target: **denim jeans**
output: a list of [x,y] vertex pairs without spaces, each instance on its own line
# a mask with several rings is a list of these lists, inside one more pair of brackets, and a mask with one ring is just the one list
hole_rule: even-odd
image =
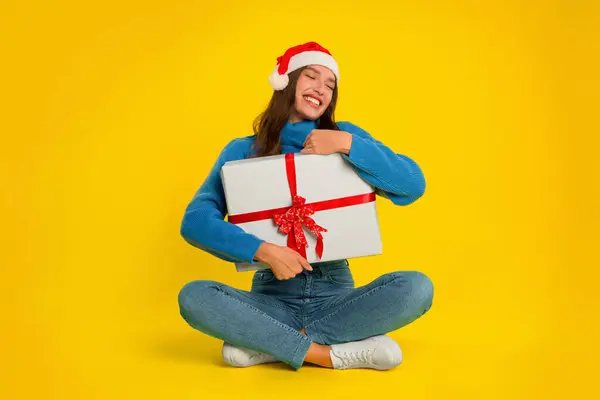
[[[259,270],[254,273],[250,291],[241,290],[219,282],[208,280],[198,280],[187,283],[181,290],[178,297],[181,315],[190,326],[206,334],[235,345],[270,354],[297,370],[301,367],[312,342],[329,345],[359,340],[393,331],[412,322],[428,311],[432,304],[433,287],[429,278],[420,272],[408,271],[386,273],[366,285],[356,288],[347,260],[311,264],[314,271],[305,270],[289,280],[278,280],[271,270]],[[307,335],[298,331],[304,327]]]

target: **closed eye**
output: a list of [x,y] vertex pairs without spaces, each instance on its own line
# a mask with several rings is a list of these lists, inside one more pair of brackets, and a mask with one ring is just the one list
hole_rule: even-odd
[[[306,74],[307,77],[314,80],[316,78],[310,75]],[[329,89],[333,91],[334,89],[334,87],[328,86]]]

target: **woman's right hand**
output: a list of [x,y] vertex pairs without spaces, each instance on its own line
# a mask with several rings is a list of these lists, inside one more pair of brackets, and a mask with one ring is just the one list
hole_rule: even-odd
[[297,252],[286,246],[281,246],[264,241],[259,247],[255,255],[255,259],[269,265],[274,274],[278,280],[286,280],[294,277],[305,269],[311,271],[313,270],[309,262]]

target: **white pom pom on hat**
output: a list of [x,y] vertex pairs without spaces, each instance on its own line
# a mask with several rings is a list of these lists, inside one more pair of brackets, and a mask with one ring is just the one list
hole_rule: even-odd
[[289,81],[289,76],[286,74],[281,75],[275,70],[269,77],[269,82],[271,86],[274,90],[282,90],[288,85]]
[[315,42],[307,42],[307,43],[292,47],[286,50],[283,56],[277,57],[277,64],[274,70],[269,77],[268,80],[272,88],[277,91],[282,90],[289,84],[289,78],[288,74],[293,71],[308,65],[320,65],[329,68],[334,74],[339,84],[339,68],[336,61],[328,50]]

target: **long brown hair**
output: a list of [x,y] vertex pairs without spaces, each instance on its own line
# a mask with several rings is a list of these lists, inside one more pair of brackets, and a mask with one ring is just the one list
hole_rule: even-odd
[[[268,105],[265,111],[258,115],[253,123],[254,138],[254,142],[250,150],[250,157],[257,157],[281,154],[280,132],[288,121],[294,108],[296,88],[298,79],[302,72],[307,67],[303,67],[289,73],[289,83],[283,90],[274,92]],[[324,129],[339,130],[335,122],[334,115],[338,94],[338,85],[336,84],[333,91],[331,103],[318,120],[316,129]]]

